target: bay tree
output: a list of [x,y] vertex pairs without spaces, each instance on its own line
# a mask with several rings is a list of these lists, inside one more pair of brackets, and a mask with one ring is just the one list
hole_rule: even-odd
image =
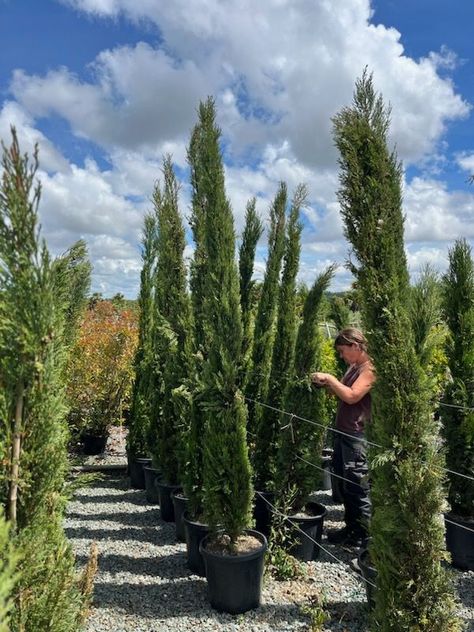
[[[29,632],[46,629],[55,632],[79,629],[88,597],[83,592],[75,568],[75,560],[62,526],[67,498],[66,477],[69,470],[67,454],[68,430],[66,421],[65,372],[72,334],[68,327],[71,304],[71,290],[70,266],[55,265],[40,234],[38,223],[38,210],[41,188],[35,179],[38,165],[36,149],[32,160],[21,154],[16,134],[12,129],[13,140],[9,148],[3,147],[2,180],[0,191],[0,345],[2,352],[0,359],[0,451],[5,456],[2,470],[1,503],[10,524],[9,537],[14,548],[22,554],[17,564],[18,578],[13,589],[14,607],[11,613],[11,629]],[[77,295],[78,303],[85,298]]]
[[[443,310],[450,334],[447,343],[446,351],[451,379],[447,384],[440,411],[446,445],[446,458],[449,475],[449,501],[453,515],[471,519],[474,515],[474,485],[468,477],[472,477],[474,469],[474,263],[470,246],[465,239],[458,239],[449,252],[449,268],[443,279]],[[465,476],[455,475],[454,471]]]
[[413,331],[407,307],[409,302],[409,280],[404,245],[404,226],[401,191],[402,169],[395,152],[389,150],[387,142],[390,114],[381,96],[376,94],[371,76],[366,71],[356,84],[352,106],[343,108],[334,118],[334,138],[340,154],[340,187],[338,195],[347,238],[352,246],[353,259],[351,269],[355,277],[361,304],[362,318],[376,375],[373,397],[372,423],[368,426],[369,438],[379,447],[372,447],[369,454],[373,515],[370,530],[370,554],[377,571],[377,586],[372,623],[373,630],[399,632],[412,630],[436,632],[457,630],[461,627],[454,614],[454,599],[446,572],[441,563],[446,557],[443,528],[440,518],[444,506],[442,458],[438,428],[432,414],[430,384],[416,352]]
[[268,256],[263,283],[261,287],[255,323],[250,375],[245,391],[248,400],[248,425],[250,432],[255,433],[259,425],[263,408],[254,402],[265,402],[267,397],[275,329],[280,281],[281,266],[285,248],[285,232],[287,197],[287,187],[285,183],[281,182],[270,209],[270,229],[268,239]]
[[179,187],[174,173],[171,156],[167,155],[163,160],[163,186],[157,185],[154,190],[153,199],[157,222],[157,259],[154,280],[154,349],[155,363],[162,383],[155,390],[156,395],[151,418],[150,435],[156,434],[153,455],[161,470],[167,483],[175,485],[180,483],[184,468],[185,454],[184,440],[187,434],[190,413],[186,391],[191,369],[191,311],[190,300],[187,290],[186,270],[183,256],[186,244],[184,227],[178,206]]
[[334,266],[330,267],[317,277],[306,298],[303,308],[302,320],[299,326],[296,340],[292,373],[285,390],[283,398],[283,409],[296,416],[315,421],[318,425],[308,423],[300,419],[293,420],[286,415],[281,418],[282,426],[278,454],[277,488],[285,499],[291,498],[291,509],[295,514],[303,509],[314,486],[318,476],[313,464],[321,459],[322,448],[326,430],[330,420],[327,395],[323,389],[316,389],[312,386],[310,374],[322,367],[323,350],[322,337],[319,328],[320,312],[324,294],[334,274]]
[[153,398],[153,372],[154,368],[153,345],[153,312],[154,306],[153,279],[157,253],[157,219],[154,213],[145,214],[142,238],[142,268],[140,276],[140,289],[138,299],[139,312],[138,341],[134,361],[135,377],[132,390],[129,429],[127,437],[127,454],[133,458],[146,456],[148,449],[148,435],[150,423],[151,405]]
[[[272,349],[270,374],[265,404],[276,409],[281,409],[283,405],[283,398],[293,369],[296,338],[299,318],[296,311],[297,299],[296,277],[298,272],[301,246],[300,241],[302,226],[300,219],[300,211],[307,198],[307,189],[305,185],[299,185],[294,194],[287,223],[282,275],[278,298],[276,332]],[[264,407],[260,412],[254,455],[255,485],[258,490],[268,490],[274,488],[280,424],[280,414],[274,410]]]
[[205,190],[204,237],[207,270],[204,279],[204,321],[210,335],[210,343],[203,364],[202,384],[199,404],[205,415],[203,450],[203,464],[204,514],[211,529],[222,526],[233,544],[250,522],[252,493],[250,466],[246,441],[246,425],[247,411],[242,394],[238,388],[238,383],[242,346],[242,328],[238,271],[235,259],[235,238],[232,211],[225,191],[224,170],[220,144],[220,131],[215,122],[215,105],[211,98],[199,106],[200,143],[199,159],[201,174],[201,195]]
[[241,244],[239,250],[240,297],[242,316],[243,337],[242,348],[242,369],[241,384],[245,386],[247,379],[248,373],[250,366],[254,324],[254,292],[255,282],[253,278],[255,256],[257,244],[263,232],[263,224],[256,211],[256,199],[252,198],[248,203],[246,208],[245,223]]

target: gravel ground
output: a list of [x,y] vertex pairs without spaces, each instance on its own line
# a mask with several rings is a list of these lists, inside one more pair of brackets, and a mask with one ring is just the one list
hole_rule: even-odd
[[[144,491],[129,489],[128,477],[108,474],[88,487],[79,489],[69,505],[65,526],[67,534],[73,544],[80,566],[86,562],[91,542],[96,540],[99,551],[99,569],[95,584],[94,601],[86,632],[131,632],[206,631],[289,632],[297,630],[310,630],[310,618],[301,611],[315,596],[322,595],[329,620],[323,627],[324,632],[365,632],[367,612],[364,583],[348,565],[357,552],[330,545],[323,537],[323,544],[339,561],[322,551],[319,561],[306,564],[308,571],[304,581],[280,582],[265,578],[261,606],[256,610],[237,616],[217,613],[208,605],[206,580],[186,569],[186,545],[176,542],[174,525],[161,521],[158,507],[147,504]],[[474,573],[454,572],[462,605],[460,616],[467,621],[468,630],[474,631]],[[110,438],[105,457],[87,457],[87,463],[124,463],[122,437],[115,434]],[[317,492],[314,499],[328,507],[325,525],[330,528],[341,526],[342,508],[334,504],[328,492]]]

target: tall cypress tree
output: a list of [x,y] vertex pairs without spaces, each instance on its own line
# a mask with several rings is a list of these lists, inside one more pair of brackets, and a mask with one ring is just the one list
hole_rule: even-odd
[[157,221],[156,214],[150,213],[145,215],[142,239],[142,259],[143,263],[140,278],[140,290],[138,299],[139,313],[139,320],[138,343],[134,361],[135,369],[135,378],[132,393],[130,414],[129,431],[127,438],[127,451],[130,457],[144,457],[148,450],[148,435],[150,423],[151,405],[153,398],[153,378],[154,368],[153,345],[153,311],[154,307],[153,284],[154,271],[156,264],[157,242]]
[[[464,238],[456,241],[449,253],[449,268],[443,279],[443,309],[450,333],[446,351],[452,380],[447,386],[443,401],[450,406],[441,406],[440,411],[447,450],[447,466],[452,471],[471,476],[474,470],[474,265],[470,246]],[[449,500],[452,512],[456,515],[466,518],[474,516],[474,486],[469,479],[449,473]]]
[[254,268],[255,255],[257,244],[263,232],[263,225],[261,220],[256,211],[256,199],[252,198],[247,204],[245,220],[245,225],[239,252],[240,290],[240,297],[242,316],[243,335],[242,356],[242,372],[241,383],[245,385],[250,364],[253,336],[253,291],[255,283],[252,279]]
[[308,424],[298,419],[293,424],[286,416],[281,419],[285,425],[290,424],[281,434],[278,455],[278,480],[277,487],[284,495],[294,491],[291,495],[291,509],[296,513],[303,508],[314,486],[317,476],[314,468],[311,464],[320,459],[325,432],[325,428],[329,422],[329,412],[324,389],[314,389],[311,384],[310,374],[321,367],[322,355],[322,338],[319,328],[319,314],[324,293],[328,287],[334,272],[332,265],[316,279],[304,303],[302,321],[298,329],[294,358],[293,373],[284,393],[283,404],[285,410],[298,416],[318,421],[323,427]]
[[186,271],[183,256],[185,245],[185,233],[178,206],[178,196],[179,188],[173,169],[171,158],[168,154],[163,161],[163,189],[156,185],[153,198],[157,217],[158,238],[157,243],[157,262],[154,282],[155,286],[155,335],[155,364],[159,364],[163,383],[152,414],[151,433],[156,432],[155,457],[163,472],[165,480],[170,484],[178,484],[183,473],[184,449],[184,439],[187,430],[189,415],[186,398],[181,394],[185,383],[189,378],[190,373],[191,351],[190,347],[191,335],[190,302],[186,287]]
[[[268,256],[265,274],[256,316],[249,384],[246,389],[246,394],[250,400],[261,402],[265,402],[267,397],[275,329],[275,323],[279,289],[281,265],[285,247],[285,227],[287,196],[287,188],[285,183],[281,182],[270,209],[270,230],[268,242]],[[248,425],[251,432],[255,432],[259,426],[263,408],[251,401],[248,404]]]
[[444,533],[439,519],[443,506],[442,474],[438,432],[430,410],[430,393],[427,380],[415,351],[414,340],[407,308],[409,291],[407,266],[403,243],[403,216],[401,206],[401,167],[395,154],[387,149],[387,133],[389,126],[389,112],[374,91],[372,78],[366,72],[356,83],[353,105],[341,110],[334,119],[334,136],[340,155],[340,182],[339,199],[347,237],[351,243],[357,261],[352,266],[362,300],[363,321],[377,378],[373,393],[373,414],[368,436],[380,447],[370,452],[373,513],[371,528],[372,541],[370,551],[377,570],[376,604],[372,622],[374,630],[398,632],[412,630],[438,632],[459,629],[454,617],[453,598],[441,561],[445,558]]
[[238,380],[242,346],[242,329],[238,272],[235,260],[235,239],[232,213],[225,191],[223,162],[219,144],[220,132],[215,122],[215,107],[212,98],[200,104],[199,114],[202,142],[200,154],[200,167],[202,171],[202,185],[206,203],[204,229],[204,244],[207,257],[207,272],[204,279],[204,319],[211,335],[208,353],[204,361],[200,405],[205,414],[204,458],[204,509],[207,520],[212,529],[222,525],[233,543],[249,523],[251,506],[251,476],[246,441],[246,409],[242,395],[238,389]]
[[[284,394],[293,368],[298,319],[296,312],[296,278],[299,266],[300,250],[300,238],[302,227],[300,220],[300,211],[307,199],[307,190],[305,185],[299,185],[294,194],[288,220],[283,270],[278,300],[278,312],[275,339],[272,351],[271,369],[266,403],[274,408],[282,408]],[[256,489],[265,490],[273,487],[275,481],[280,415],[269,408],[262,408],[257,431],[254,462]]]
[[4,147],[2,184],[0,194],[0,345],[2,352],[0,359],[0,444],[6,458],[2,469],[1,502],[11,523],[11,535],[16,549],[23,554],[18,566],[19,578],[15,588],[15,607],[12,613],[12,629],[28,632],[47,629],[53,632],[72,631],[79,627],[83,613],[84,599],[76,579],[74,557],[65,537],[62,525],[66,501],[65,478],[68,471],[67,447],[68,431],[66,422],[65,373],[70,338],[66,323],[69,314],[71,281],[68,268],[55,265],[39,235],[37,210],[40,198],[40,187],[35,185],[37,152],[31,164],[27,155],[21,156],[15,131],[10,149]]

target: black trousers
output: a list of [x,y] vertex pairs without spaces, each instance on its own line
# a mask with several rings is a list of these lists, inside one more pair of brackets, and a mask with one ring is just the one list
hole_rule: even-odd
[[344,518],[347,528],[363,538],[367,536],[371,512],[371,506],[369,496],[369,487],[367,457],[367,445],[363,436],[359,435],[350,436],[335,434],[333,460],[333,470],[335,474],[344,478],[346,480],[336,479],[342,496],[345,510]]

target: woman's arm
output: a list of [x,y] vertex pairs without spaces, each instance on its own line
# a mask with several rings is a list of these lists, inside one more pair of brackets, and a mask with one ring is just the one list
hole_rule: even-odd
[[352,386],[347,386],[343,384],[334,376],[330,374],[318,372],[311,375],[311,380],[318,385],[328,387],[339,399],[348,404],[354,404],[360,401],[371,389],[375,381],[375,375],[372,367],[369,366],[363,370]]

